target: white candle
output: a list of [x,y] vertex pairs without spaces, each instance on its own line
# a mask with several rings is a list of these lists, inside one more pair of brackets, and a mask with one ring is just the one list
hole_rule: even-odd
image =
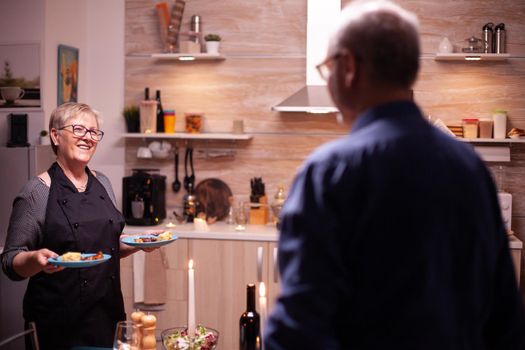
[[195,336],[195,330],[196,326],[195,319],[195,290],[194,277],[193,260],[189,260],[188,267],[189,268],[188,273],[188,334],[191,339]]
[[263,338],[264,330],[264,326],[266,322],[267,314],[267,304],[266,291],[264,282],[260,282],[259,287],[259,305],[261,318],[260,319],[260,333],[261,341]]

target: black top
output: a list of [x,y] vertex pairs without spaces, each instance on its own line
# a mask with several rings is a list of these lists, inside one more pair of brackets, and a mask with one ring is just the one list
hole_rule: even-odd
[[102,252],[111,255],[111,259],[104,263],[88,268],[75,269],[71,268],[52,274],[41,272],[30,278],[29,284],[24,300],[24,316],[26,320],[36,322],[42,349],[65,349],[76,345],[111,346],[116,322],[125,318],[120,282],[119,236],[124,226],[123,217],[114,206],[104,188],[87,167],[88,183],[85,192],[79,192],[55,162],[48,171],[51,178],[51,184],[46,213],[44,229],[43,247],[50,249],[60,255],[69,251],[88,253]]
[[416,105],[408,102],[397,102],[376,107],[359,116],[350,134],[317,150],[303,166],[296,178],[283,210],[278,256],[282,278],[282,291],[266,328],[265,349],[401,349],[406,350],[481,349],[525,349],[525,318],[495,188],[488,170],[469,145],[457,141],[433,127],[424,119]]

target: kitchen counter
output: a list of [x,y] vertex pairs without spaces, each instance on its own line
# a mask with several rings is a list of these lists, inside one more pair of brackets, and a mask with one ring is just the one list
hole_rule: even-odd
[[[174,227],[167,227],[165,223],[155,226],[136,226],[126,225],[123,233],[130,234],[141,234],[148,230],[169,230],[180,238],[209,239],[239,240],[256,241],[263,241],[274,242],[278,240],[278,232],[276,228],[273,224],[263,225],[246,225],[245,231],[239,231],[235,230],[235,225],[228,225],[223,222],[218,222],[208,226],[209,231],[200,231],[195,229],[193,224],[178,224]],[[523,245],[522,241],[518,239],[515,235],[509,235],[509,247],[512,249],[522,249]]]
[[136,226],[126,225],[124,229],[124,234],[142,234],[147,230],[168,230],[180,238],[207,239],[237,240],[250,241],[261,241],[276,242],[278,239],[278,232],[274,224],[262,225],[246,225],[245,230],[241,231],[235,230],[235,225],[228,225],[223,222],[217,222],[211,225],[208,225],[209,231],[197,230],[194,228],[194,224],[178,224],[174,227],[169,227],[165,224],[154,226]]

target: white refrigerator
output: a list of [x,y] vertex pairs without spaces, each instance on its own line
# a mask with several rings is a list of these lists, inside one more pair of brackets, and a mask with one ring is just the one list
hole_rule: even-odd
[[[48,169],[55,158],[50,146],[32,146],[28,147],[0,147],[0,252],[4,247],[13,201],[16,196],[29,179]],[[24,324],[22,313],[22,302],[27,284],[27,280],[16,282],[9,280],[2,271],[0,273],[0,340],[20,331],[23,330]],[[16,341],[11,347],[7,347],[6,350],[13,349],[23,349],[23,341],[17,344]]]

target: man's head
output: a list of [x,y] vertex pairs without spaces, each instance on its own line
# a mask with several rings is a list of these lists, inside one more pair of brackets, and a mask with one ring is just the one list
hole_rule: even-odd
[[330,41],[327,56],[325,62],[329,69],[328,85],[334,101],[346,117],[352,119],[363,110],[374,105],[408,96],[408,92],[416,79],[419,66],[419,58],[420,50],[419,45],[418,22],[416,16],[390,2],[383,0],[373,1],[354,1],[343,10],[340,21]]

